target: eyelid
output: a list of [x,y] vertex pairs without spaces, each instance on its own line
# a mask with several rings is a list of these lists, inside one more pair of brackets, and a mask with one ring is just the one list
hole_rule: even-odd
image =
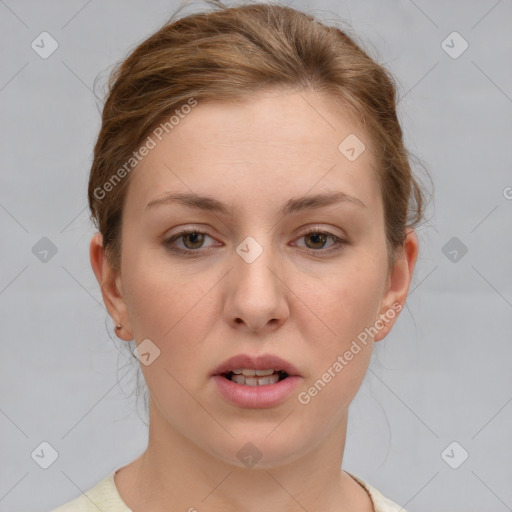
[[317,232],[325,233],[336,237],[346,239],[345,233],[335,234],[337,233],[331,232],[335,229],[333,226],[318,224],[316,225],[308,225],[302,229],[303,228],[299,228],[298,236],[303,236],[306,234]]

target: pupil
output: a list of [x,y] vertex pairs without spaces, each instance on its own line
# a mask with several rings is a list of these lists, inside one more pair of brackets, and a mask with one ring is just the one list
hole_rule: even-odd
[[[203,241],[201,237],[203,236],[202,234],[195,232],[191,233],[189,233],[185,235],[185,241],[187,238],[191,238],[200,237],[199,242],[193,240],[192,242],[193,248],[195,248],[194,244],[198,244],[200,246],[202,245],[202,241]],[[186,242],[185,245],[187,245]]]
[[325,234],[319,233],[313,233],[309,235],[313,240],[313,244],[318,243],[318,238],[320,238],[320,246],[323,246],[325,242],[325,238],[326,238]]

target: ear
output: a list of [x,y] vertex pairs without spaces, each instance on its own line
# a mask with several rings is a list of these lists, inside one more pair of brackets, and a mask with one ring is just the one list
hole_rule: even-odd
[[100,286],[105,305],[111,317],[113,318],[115,325],[120,324],[122,329],[115,329],[116,335],[127,342],[133,339],[133,335],[129,317],[123,294],[121,274],[113,269],[105,255],[103,244],[103,238],[99,232],[93,236],[90,245],[90,257],[91,265],[97,280]]
[[418,240],[414,230],[409,229],[406,234],[406,238],[403,246],[397,252],[395,256],[395,263],[393,268],[389,273],[386,287],[386,291],[382,301],[379,319],[381,319],[380,325],[383,326],[375,336],[374,341],[379,341],[386,337],[391,330],[405,304],[407,297],[410,284],[417,259],[419,248]]

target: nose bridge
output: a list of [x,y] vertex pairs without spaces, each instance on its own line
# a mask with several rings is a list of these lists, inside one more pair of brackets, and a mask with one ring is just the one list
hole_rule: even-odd
[[[276,277],[272,271],[277,264],[274,248],[272,246],[272,235],[263,228],[256,234],[247,236],[240,242],[236,248],[235,271],[236,278],[238,282],[245,282],[254,287],[266,287],[267,293],[272,293],[274,287],[272,284]],[[270,285],[272,289],[267,288]]]

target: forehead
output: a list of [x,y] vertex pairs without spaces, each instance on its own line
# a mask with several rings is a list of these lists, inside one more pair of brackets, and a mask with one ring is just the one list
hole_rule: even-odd
[[298,92],[283,90],[273,90],[248,97],[244,102],[199,102],[189,113],[180,117],[179,122],[158,137],[151,135],[155,145],[134,170],[126,204],[141,212],[148,202],[167,192],[180,191],[221,196],[232,202],[255,201],[259,198],[281,198],[282,202],[292,195],[340,190],[359,197],[365,202],[375,202],[378,189],[371,144],[368,136],[354,113],[333,98],[309,90]]

